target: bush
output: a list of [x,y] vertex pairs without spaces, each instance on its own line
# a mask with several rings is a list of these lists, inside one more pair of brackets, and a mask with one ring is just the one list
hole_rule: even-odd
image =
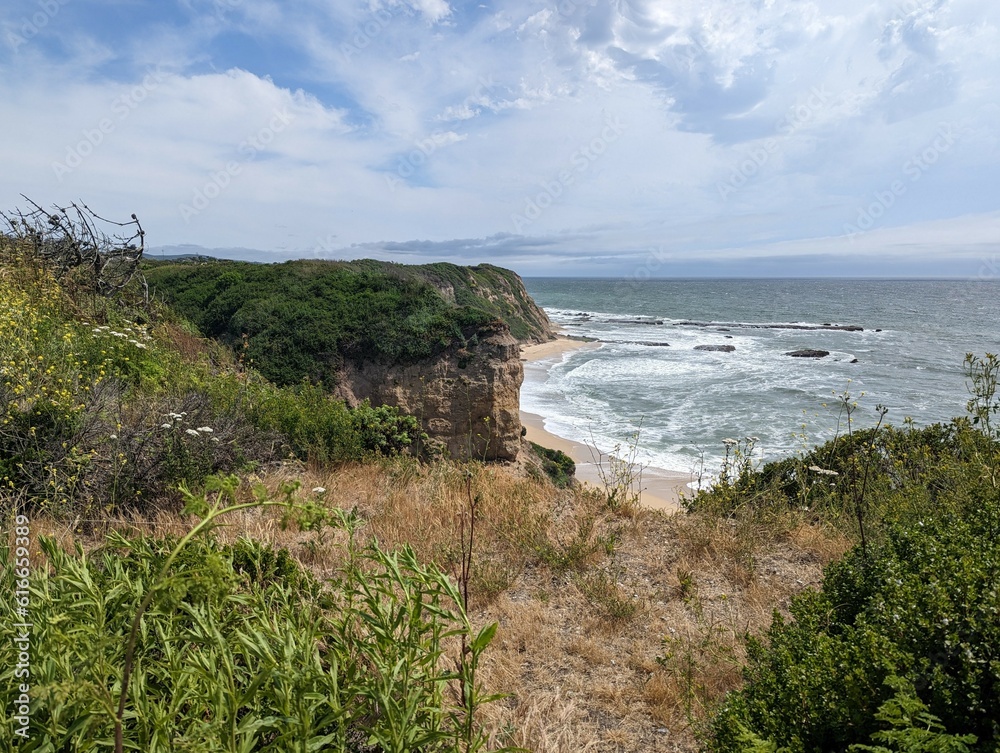
[[456,342],[463,343],[481,328],[494,322],[497,316],[481,307],[451,304],[427,279],[372,262],[346,263],[303,261],[272,265],[212,261],[208,263],[153,265],[146,270],[149,282],[182,315],[194,322],[204,334],[237,348],[245,343],[247,359],[269,380],[283,386],[297,385],[304,379],[330,387],[335,383],[337,369],[345,360],[408,363],[432,356]]
[[905,706],[936,719],[943,744],[955,735],[976,737],[971,751],[994,751],[1000,740],[1000,499],[994,490],[963,514],[949,513],[890,528],[884,541],[866,555],[858,548],[826,570],[822,592],[803,593],[792,602],[790,623],[777,616],[764,641],[751,641],[745,688],[731,696],[714,720],[715,751],[741,751],[746,731],[789,751],[841,751],[850,745],[888,739],[884,734],[895,727],[886,720]]
[[560,450],[546,448],[532,441],[530,444],[534,452],[542,462],[542,468],[556,486],[560,488],[566,488],[571,482],[575,473],[575,463],[570,457]]
[[[358,751],[476,751],[483,743],[473,716],[480,699],[474,683],[474,663],[490,641],[494,627],[472,634],[453,585],[437,569],[421,565],[409,548],[396,553],[352,544],[329,593],[284,553],[243,539],[231,547],[195,539],[178,552],[169,578],[143,618],[124,715],[123,734],[125,750],[162,751],[303,750]],[[48,567],[33,567],[30,577],[30,681],[15,676],[18,659],[15,624],[21,622],[8,598],[0,608],[0,704],[14,710],[21,682],[31,683],[30,717],[21,737],[17,719],[0,725],[0,743],[6,750],[86,752],[110,749],[131,621],[144,594],[157,582],[158,575],[175,541],[114,536],[96,553],[65,553],[51,540],[41,540]],[[0,546],[0,585],[12,594],[18,586],[9,548]],[[464,635],[461,670],[445,654],[447,640]]]

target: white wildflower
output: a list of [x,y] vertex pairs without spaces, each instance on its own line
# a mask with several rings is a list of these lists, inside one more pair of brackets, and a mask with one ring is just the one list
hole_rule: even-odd
[[160,428],[165,429],[171,429],[173,424],[169,423],[164,423],[160,425]]
[[210,438],[210,440],[211,442],[218,443],[220,442],[219,438],[214,436]]
[[809,467],[809,470],[817,473],[822,475],[833,476],[837,476],[840,474],[838,472],[831,470],[822,468],[818,466],[814,465]]
[[115,434],[110,434],[109,437],[109,439],[113,440],[117,440],[118,438],[119,437]]
[[199,437],[200,435],[196,430],[190,429],[186,429],[185,432],[189,435],[196,437]]
[[321,486],[317,486],[312,489],[313,494],[322,494],[326,492],[325,488]]
[[730,438],[725,438],[722,443],[726,446],[732,446],[737,444],[737,440]]
[[198,432],[209,433],[213,433],[213,429],[211,427],[207,426],[201,426],[203,427],[199,427],[195,430]]

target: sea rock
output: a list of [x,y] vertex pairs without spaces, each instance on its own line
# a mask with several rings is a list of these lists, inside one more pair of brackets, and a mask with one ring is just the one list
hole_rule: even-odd
[[802,358],[822,358],[831,355],[829,351],[818,349],[802,349],[784,353],[787,356]]
[[520,357],[520,345],[501,321],[478,331],[464,348],[456,343],[435,357],[404,366],[372,362],[357,363],[346,362],[340,370],[335,395],[353,406],[368,398],[374,404],[397,406],[404,412],[416,416],[431,440],[453,457],[493,460],[515,459],[521,443],[521,425],[519,415],[519,392],[524,373]]
[[736,350],[735,346],[726,344],[704,344],[695,346],[694,350],[717,352],[732,352]]
[[[789,323],[785,324],[739,323],[726,323],[726,327],[735,328],[789,330],[820,331],[833,331],[860,332],[864,331],[863,327],[855,325],[837,325],[825,323],[821,325],[813,325]],[[714,327],[718,329],[718,323],[687,320],[674,323],[672,326],[701,327]]]

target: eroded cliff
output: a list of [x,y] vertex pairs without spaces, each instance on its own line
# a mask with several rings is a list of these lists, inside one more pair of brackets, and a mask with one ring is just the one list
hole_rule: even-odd
[[464,345],[456,343],[437,356],[406,365],[375,362],[346,363],[339,374],[335,394],[354,406],[366,398],[374,404],[392,405],[418,418],[432,446],[454,457],[493,460],[515,459],[520,445],[519,392],[523,377],[523,368],[520,358],[520,346],[505,324],[498,322],[478,331]]
[[223,262],[156,265],[147,274],[158,290],[206,333],[241,349],[244,357],[275,383],[295,385],[305,379],[322,384],[353,406],[366,399],[377,405],[392,405],[418,418],[431,443],[452,456],[486,459],[514,459],[520,445],[519,392],[523,377],[519,344],[523,342],[540,342],[554,337],[548,317],[529,297],[517,273],[490,265],[463,267],[445,263],[413,266],[363,260],[352,262],[292,262],[270,266]]

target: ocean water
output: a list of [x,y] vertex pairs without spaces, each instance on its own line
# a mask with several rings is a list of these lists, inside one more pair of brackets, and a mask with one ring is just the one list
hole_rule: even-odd
[[[890,409],[885,421],[899,425],[908,417],[920,426],[964,415],[969,396],[962,367],[965,353],[1000,353],[1000,281],[762,280],[712,280],[640,281],[551,278],[529,278],[524,281],[531,296],[568,335],[594,338],[598,344],[529,366],[521,395],[521,409],[542,415],[549,432],[609,450],[639,428],[639,461],[671,471],[714,473],[719,467],[725,438],[758,437],[758,458],[771,460],[792,454],[831,438],[844,427],[839,396],[847,392],[859,403],[853,419],[856,428],[874,424],[878,403]],[[830,351],[823,359],[788,357],[785,352],[806,348]],[[696,350],[697,345],[732,345],[732,353]],[[858,328],[862,330],[823,328],[823,324]]]

